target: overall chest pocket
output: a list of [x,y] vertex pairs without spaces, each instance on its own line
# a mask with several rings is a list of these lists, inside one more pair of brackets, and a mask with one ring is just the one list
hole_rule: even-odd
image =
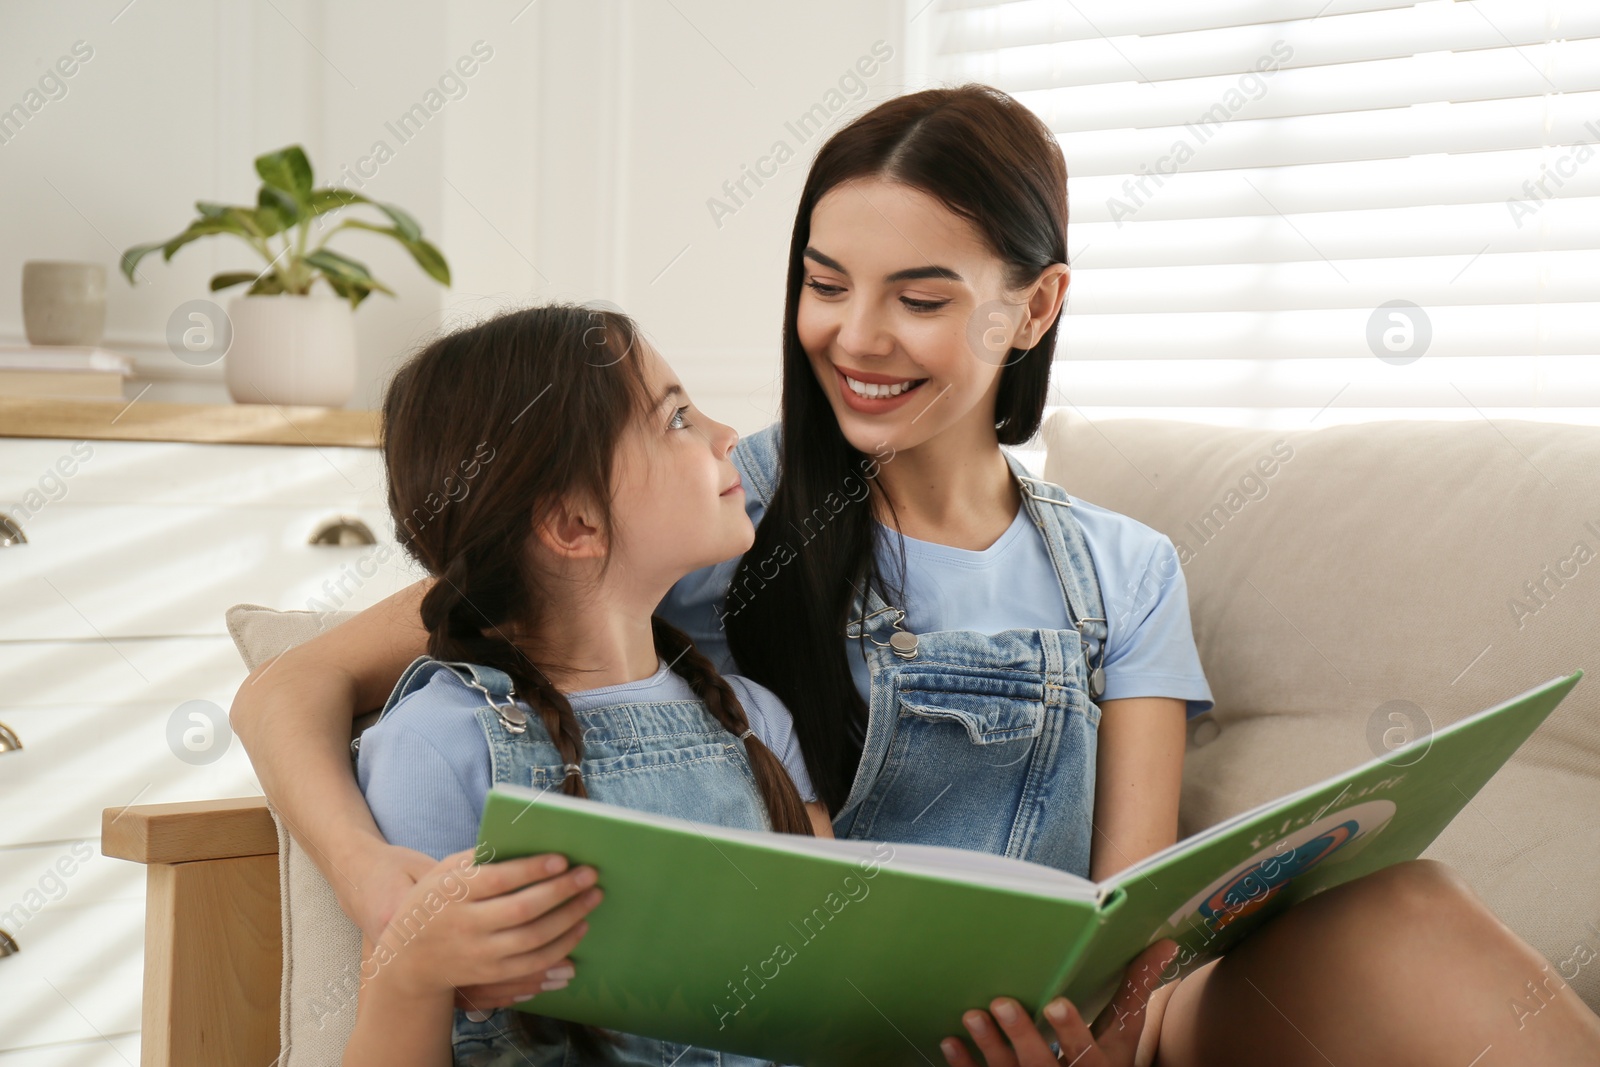
[[1037,800],[1029,783],[1047,770],[1060,732],[1063,707],[1045,705],[1043,679],[1029,672],[931,663],[900,670],[893,686],[893,722],[881,764],[867,772],[875,774],[846,833],[852,837],[936,844],[1006,855],[1019,819]]
[[900,701],[901,710],[919,719],[951,723],[961,727],[973,745],[990,745],[1038,737],[1044,729],[1045,709],[1043,701],[998,700],[994,698],[960,693],[921,691],[902,691]]
[[1083,873],[1088,860],[1083,831],[1088,827],[1093,785],[1093,727],[1070,692],[1047,702],[1045,677],[1032,671],[930,664],[920,671],[902,671],[894,686],[895,715],[884,758],[846,834],[852,837],[937,844],[1032,860]]
[[1038,677],[1022,672],[965,668],[902,672],[896,687],[902,722],[908,714],[916,720],[944,723],[961,728],[972,745],[992,745],[1035,738],[1043,732],[1047,718],[1043,683]]

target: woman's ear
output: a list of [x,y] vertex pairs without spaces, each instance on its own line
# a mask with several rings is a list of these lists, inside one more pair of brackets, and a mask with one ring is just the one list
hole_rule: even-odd
[[1034,346],[1057,319],[1064,303],[1070,281],[1070,268],[1065,264],[1057,263],[1047,266],[1026,293],[1025,306],[1026,317],[1021,324],[1014,347],[1027,349]]
[[598,510],[591,501],[584,499],[564,499],[540,522],[536,523],[534,533],[542,547],[559,558],[573,560],[604,557],[608,549],[604,535]]

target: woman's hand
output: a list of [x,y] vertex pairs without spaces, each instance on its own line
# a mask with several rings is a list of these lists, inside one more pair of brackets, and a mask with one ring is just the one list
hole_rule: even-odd
[[[1045,1006],[1044,1016],[1054,1029],[1060,1049],[1059,1057],[1053,1053],[1028,1014],[1016,1000],[1006,997],[991,1001],[991,1013],[980,1010],[967,1012],[962,1020],[989,1067],[1054,1067],[1058,1064],[1070,1064],[1074,1067],[1129,1067],[1133,1064],[1151,993],[1162,984],[1161,974],[1178,954],[1176,943],[1165,939],[1146,948],[1129,966],[1119,991],[1090,1029],[1067,1000],[1058,997]],[[952,1067],[976,1067],[962,1040],[950,1037],[940,1045]]]
[[[379,935],[366,971],[388,973],[390,988],[421,1001],[448,994],[465,1008],[485,1011],[529,998],[543,989],[564,986],[573,974],[567,955],[589,928],[584,918],[601,900],[594,868],[583,866],[568,871],[564,856],[541,855],[482,865],[474,863],[475,850],[468,848],[430,866],[402,896]],[[463,988],[459,997],[451,987]]]
[[391,918],[417,883],[439,866],[439,862],[422,852],[400,846],[379,842],[364,851],[359,863],[351,861],[350,878],[338,877],[331,882],[342,910],[353,919],[366,937],[374,944],[378,943]]

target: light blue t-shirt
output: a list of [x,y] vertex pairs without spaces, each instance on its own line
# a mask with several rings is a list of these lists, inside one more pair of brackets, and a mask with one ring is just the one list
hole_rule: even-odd
[[[1107,686],[1100,701],[1149,696],[1184,699],[1190,719],[1211,709],[1214,703],[1193,638],[1185,581],[1173,542],[1166,536],[1132,518],[1070,496],[1100,583],[1108,630],[1103,664]],[[1064,598],[1042,535],[1021,505],[1012,523],[996,542],[982,551],[964,550],[897,534],[881,523],[877,555],[881,575],[899,575],[894,539],[902,538],[906,553],[906,586],[904,628],[923,633],[952,629],[994,634],[1009,629],[1070,629]],[[687,632],[703,652],[725,672],[737,671],[719,618],[739,558],[698,570],[677,582],[657,612]],[[870,673],[851,641],[850,668],[863,701],[870,702]],[[745,508],[757,524],[766,508],[749,493]],[[1088,636],[1089,664],[1099,664],[1099,641]]]
[[[423,686],[405,696],[361,736],[357,758],[357,779],[378,827],[389,843],[421,851],[437,860],[475,845],[481,814],[492,779],[489,745],[474,715],[484,698],[449,669],[435,672]],[[804,801],[816,799],[786,707],[772,692],[747,678],[724,675],[742,705],[754,734],[782,761]],[[698,699],[689,683],[658,658],[658,672],[641,680],[567,694],[575,713],[614,704]],[[528,704],[518,699],[519,706],[531,713]]]

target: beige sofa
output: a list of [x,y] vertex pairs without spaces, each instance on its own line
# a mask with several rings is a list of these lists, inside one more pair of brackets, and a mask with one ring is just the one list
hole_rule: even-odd
[[[1576,668],[1600,672],[1600,428],[1518,422],[1390,422],[1296,431],[1239,430],[1168,421],[1090,421],[1066,411],[1046,424],[1046,477],[1078,497],[1137,518],[1172,538],[1183,561],[1198,649],[1218,706],[1191,723],[1181,815],[1184,834],[1383,753],[1389,747]],[[278,1050],[223,1047],[246,1014],[262,1033],[279,1011],[282,1067],[335,1064],[354,1017],[358,935],[307,855],[259,801],[149,807],[125,815],[105,851],[152,863],[144,1063],[267,1065]],[[1586,679],[1426,853],[1457,867],[1500,915],[1550,960],[1593,1008],[1599,1004],[1600,940],[1600,710],[1600,679]],[[230,629],[251,667],[344,617],[239,606],[229,612]],[[220,911],[158,870],[234,864],[245,882],[275,847],[280,891]],[[257,944],[280,918],[283,974],[235,975],[220,985],[200,967],[194,947],[174,943],[184,930],[205,930],[211,948],[235,936],[263,972],[275,966],[277,944]],[[1104,590],[1109,611],[1137,619],[1149,587]]]
[[1500,916],[1562,972],[1589,1005],[1600,1010],[1600,678],[1600,427],[1512,421],[1384,422],[1295,431],[1221,429],[1165,420],[1088,421],[1070,411],[1051,419],[1045,477],[1089,501],[1139,519],[1173,539],[1183,562],[1198,652],[1217,703],[1212,713],[1191,722],[1180,816],[1183,835],[1375,756],[1408,734],[1439,727],[1577,668],[1587,676],[1424,854],[1455,866]]

